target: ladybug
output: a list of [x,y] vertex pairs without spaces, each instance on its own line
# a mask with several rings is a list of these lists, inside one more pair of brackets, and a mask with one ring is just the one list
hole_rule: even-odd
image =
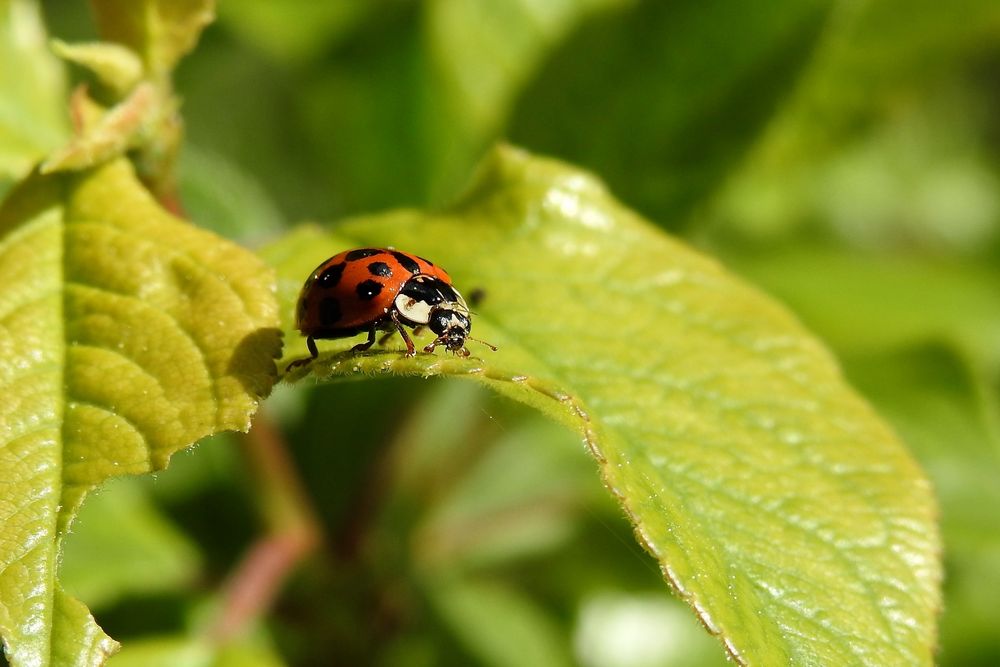
[[[366,332],[369,338],[351,349],[356,352],[367,350],[374,344],[377,330],[391,331],[398,331],[407,346],[406,357],[415,356],[415,347],[405,327],[417,329],[426,326],[438,337],[422,349],[430,354],[439,345],[462,357],[470,356],[464,341],[470,340],[471,320],[469,309],[461,294],[453,287],[451,278],[445,270],[422,257],[390,248],[359,248],[339,253],[320,264],[306,280],[300,294],[296,311],[296,327],[307,339],[310,357],[292,362],[287,369],[309,363],[318,356],[315,340],[342,338]],[[482,341],[477,341],[496,351],[496,347]]]

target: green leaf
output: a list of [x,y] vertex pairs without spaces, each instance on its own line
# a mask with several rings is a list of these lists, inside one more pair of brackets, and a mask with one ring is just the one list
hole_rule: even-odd
[[214,19],[215,0],[90,0],[101,34],[105,39],[121,43],[141,56],[147,72],[156,78],[169,74],[180,58],[193,49],[203,28]]
[[[548,0],[512,0],[472,3],[433,1],[425,2],[423,27],[428,81],[433,96],[421,121],[431,148],[427,153],[431,177],[429,184],[432,201],[440,201],[462,185],[469,171],[485,149],[503,134],[514,103],[540,64],[577,24],[589,16],[628,4],[622,0],[573,0],[553,3]],[[464,146],[465,151],[442,151],[437,148],[442,144]]]
[[2,196],[5,181],[19,178],[28,172],[34,163],[65,141],[69,129],[65,109],[65,83],[62,65],[49,51],[37,3],[31,0],[0,0],[0,81],[0,192]]
[[71,532],[64,541],[59,576],[67,591],[95,608],[112,604],[129,595],[140,595],[174,591],[193,582],[200,569],[199,555],[194,546],[151,501],[147,493],[132,478],[122,478],[110,482],[84,504]]
[[284,322],[292,342],[283,363],[306,352],[301,339],[290,332],[298,285],[323,258],[353,245],[392,245],[429,257],[447,268],[461,290],[486,289],[472,333],[501,347],[498,353],[478,346],[469,360],[439,354],[403,358],[399,338],[364,354],[348,352],[355,340],[321,341],[321,359],[288,375],[328,379],[386,373],[472,377],[561,421],[580,433],[598,462],[605,482],[631,519],[639,539],[658,560],[667,580],[736,661],[748,664],[931,664],[939,604],[940,552],[934,503],[926,478],[894,434],[847,385],[831,355],[781,306],[621,206],[589,175],[506,147],[492,154],[465,199],[440,215],[406,211],[355,220],[330,230],[305,227],[268,252],[278,270]]
[[187,143],[180,156],[179,187],[186,214],[194,221],[226,237],[250,243],[274,236],[285,227],[284,219],[281,212],[258,181],[237,164],[213,152],[201,150]]
[[434,581],[427,588],[436,609],[468,648],[485,665],[493,667],[556,667],[573,664],[563,644],[557,623],[516,589],[497,582],[459,579],[455,581]]
[[[827,151],[840,151],[849,139],[868,130],[873,119],[884,118],[898,121],[902,112],[908,105],[932,106],[934,101],[925,97],[939,95],[942,82],[953,93],[953,85],[968,74],[958,73],[961,67],[973,64],[978,68],[982,51],[995,44],[1000,22],[1000,6],[991,0],[959,0],[946,6],[931,0],[887,0],[860,5],[831,26],[829,35],[795,98],[785,111],[780,125],[770,138],[777,157],[791,164],[825,158]],[[909,20],[899,21],[900,12],[908,12]]]
[[274,379],[273,357],[279,346],[270,274],[251,254],[214,235],[190,226],[163,211],[140,185],[127,162],[117,160],[97,170],[51,177],[33,176],[10,195],[0,212],[0,275],[6,288],[0,301],[0,375],[2,379],[0,468],[5,471],[1,494],[0,529],[5,538],[0,551],[0,628],[12,665],[100,664],[116,644],[103,634],[83,606],[61,592],[55,578],[61,542],[86,493],[111,476],[142,473],[165,467],[172,453],[215,431],[248,428],[250,416]]
[[241,0],[239,4],[224,2],[219,5],[219,21],[242,36],[249,43],[282,61],[295,63],[318,57],[338,43],[342,36],[364,16],[385,8],[373,3],[335,2],[316,2],[312,0],[289,0],[279,3],[268,0]]
[[579,163],[602,174],[612,187],[643,211],[654,212],[667,224],[676,225],[720,183],[769,121],[780,101],[789,93],[820,39],[832,0],[779,0],[755,6],[738,0],[712,0],[690,3],[647,0],[625,4],[621,11],[594,15],[553,53],[516,104],[507,135],[520,144]]
[[60,40],[52,40],[52,50],[62,58],[91,70],[102,84],[106,85],[120,97],[124,95],[141,80],[143,65],[137,55],[129,48],[113,43],[101,42],[69,44]]
[[[578,513],[583,507],[596,504],[586,502],[596,489],[590,464],[585,455],[559,425],[539,419],[513,421],[461,477],[443,489],[435,489],[435,502],[423,517],[412,541],[414,556],[422,569],[435,569],[452,573],[472,567],[477,569],[552,550],[566,543],[578,527]],[[467,443],[463,439],[446,460],[459,458]],[[404,457],[397,467],[408,466],[413,459]],[[547,443],[547,448],[539,452],[538,443]],[[436,460],[436,469],[440,469],[440,460]],[[454,411],[448,415],[454,421]]]
[[993,95],[979,77],[983,55],[995,45],[1000,27],[1000,5],[992,0],[960,0],[946,5],[929,0],[888,0],[862,3],[833,22],[794,95],[772,120],[768,131],[734,179],[727,183],[721,198],[723,218],[710,228],[720,245],[747,234],[774,246],[775,238],[796,228],[812,229],[822,223],[853,244],[872,249],[925,247],[931,255],[954,249],[980,251],[991,234],[995,239],[1000,195],[989,137],[993,129]]
[[[955,251],[975,254],[1000,232],[1000,184],[982,138],[988,131],[972,111],[981,104],[973,92],[945,84],[904,97],[910,101],[902,108],[897,108],[898,93],[890,94],[892,111],[877,124],[868,119],[847,121],[850,128],[840,127],[847,117],[836,107],[819,111],[801,102],[783,115],[740,172],[713,202],[710,231],[715,246],[730,246],[743,253],[749,237],[764,247],[780,246],[776,238],[822,226],[849,246],[881,251],[893,248],[912,254],[917,249],[936,257]],[[821,126],[816,117],[828,117],[830,126]],[[823,92],[833,105],[839,97]],[[861,96],[874,105],[874,94]]]
[[189,637],[160,637],[138,640],[130,643],[108,663],[112,667],[281,667],[286,664],[268,643],[255,636],[251,636],[223,646],[215,645],[203,639],[193,639]]
[[1000,294],[996,288],[1000,281],[1000,272],[996,267],[982,263],[914,257],[909,258],[854,255],[816,247],[788,245],[780,251],[732,258],[742,273],[756,280],[786,301],[841,352],[858,354],[933,342],[951,345],[986,369],[1000,371]]
[[305,93],[305,124],[322,149],[324,171],[332,174],[331,183],[351,212],[405,204],[448,201],[454,196],[481,155],[502,133],[517,95],[547,54],[581,18],[598,9],[625,4],[624,0],[490,0],[476,3],[427,0],[423,2],[393,4],[371,15],[339,44],[332,61],[326,61]]
[[1000,405],[997,395],[979,385],[965,357],[938,343],[896,349],[887,353],[862,355],[847,362],[848,373],[907,439],[931,476],[941,504],[942,530],[947,548],[947,610],[942,619],[939,665],[989,664],[997,654],[995,591],[1000,587],[1000,569],[997,564],[1000,553],[1000,517],[994,508],[1000,507],[1000,420],[995,419]]

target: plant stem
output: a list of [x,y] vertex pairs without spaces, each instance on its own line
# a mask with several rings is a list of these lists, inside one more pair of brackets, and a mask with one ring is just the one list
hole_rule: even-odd
[[242,439],[266,528],[265,534],[252,545],[226,584],[221,611],[210,631],[210,636],[216,641],[222,643],[241,633],[255,621],[270,607],[282,583],[297,564],[317,547],[321,537],[319,524],[289,455],[284,437],[262,410],[255,419],[253,427]]

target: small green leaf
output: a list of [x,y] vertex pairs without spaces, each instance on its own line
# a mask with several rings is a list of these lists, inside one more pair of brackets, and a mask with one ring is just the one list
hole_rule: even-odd
[[63,59],[84,67],[92,71],[102,83],[110,88],[120,96],[124,95],[141,80],[143,67],[141,60],[132,50],[119,44],[103,42],[69,44],[60,40],[53,40],[52,45],[53,51]]
[[148,74],[156,78],[169,74],[180,58],[193,49],[203,28],[214,19],[215,0],[90,0],[102,36],[106,39],[121,43],[140,55]]
[[0,124],[0,196],[6,179],[15,180],[25,175],[38,160],[65,141],[69,130],[65,109],[66,84],[62,65],[49,50],[38,6],[33,0],[0,0]]
[[668,581],[737,662],[752,665],[801,664],[931,664],[940,598],[940,549],[935,506],[927,479],[895,435],[847,385],[831,355],[780,305],[622,207],[590,175],[503,147],[488,160],[466,198],[440,215],[405,211],[351,221],[327,232],[314,227],[297,231],[268,254],[278,270],[284,322],[291,342],[285,362],[306,352],[290,325],[296,294],[304,278],[324,257],[354,245],[391,245],[427,256],[448,269],[460,289],[484,288],[486,297],[476,309],[473,334],[501,347],[496,353],[470,342],[475,356],[464,360],[442,353],[403,358],[399,338],[364,354],[350,353],[354,340],[320,341],[321,359],[288,375],[331,379],[381,373],[469,376],[539,409],[581,433],[600,466],[605,481],[632,521],[639,539],[657,559]]
[[0,277],[5,287],[0,300],[1,469],[5,471],[0,496],[0,628],[12,665],[99,665],[116,644],[101,632],[83,605],[62,593],[56,581],[56,566],[62,540],[86,493],[109,477],[162,469],[175,451],[219,430],[245,429],[260,397],[267,394],[274,376],[273,357],[279,345],[270,273],[252,255],[219,237],[186,224],[163,211],[137,181],[128,163],[120,159],[94,171],[45,177],[33,175],[0,207]]

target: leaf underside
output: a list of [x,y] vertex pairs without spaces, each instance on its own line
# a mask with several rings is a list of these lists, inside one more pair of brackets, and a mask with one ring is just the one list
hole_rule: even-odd
[[481,287],[486,299],[475,310],[473,335],[500,346],[496,354],[471,341],[474,357],[462,360],[443,353],[404,358],[399,337],[360,355],[348,351],[358,340],[320,341],[321,359],[286,376],[293,381],[309,374],[323,380],[383,373],[472,377],[537,408],[582,433],[609,490],[619,499],[641,542],[656,557],[668,582],[739,664],[931,664],[941,573],[935,507],[929,483],[899,440],[845,382],[832,356],[781,306],[704,257],[664,235],[619,204],[588,174],[502,146],[488,159],[466,197],[444,213],[397,212],[354,220],[330,229],[304,227],[269,250],[268,257],[279,273],[279,295],[288,345],[282,365],[306,354],[304,342],[292,328],[292,309],[303,279],[325,258],[351,246],[390,245],[425,256],[446,267],[463,293]]

